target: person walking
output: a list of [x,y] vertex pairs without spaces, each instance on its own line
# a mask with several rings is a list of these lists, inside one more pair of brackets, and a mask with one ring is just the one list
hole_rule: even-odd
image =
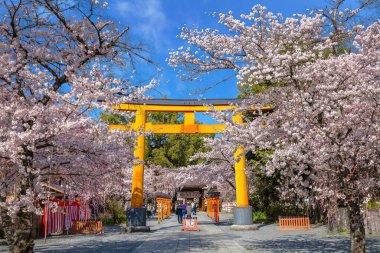
[[192,205],[192,214],[195,215],[196,215],[196,209],[197,207],[195,202],[192,202],[191,207]]
[[185,219],[186,217],[186,206],[187,208],[185,200],[182,205],[182,218]]
[[189,202],[186,208],[186,219],[191,219],[192,217],[191,218],[192,209],[191,205]]
[[183,215],[182,210],[182,205],[178,203],[177,208],[176,206],[176,211],[178,222],[178,223],[182,224],[182,219]]
[[150,204],[147,204],[147,208],[146,215],[147,213],[147,218],[152,218],[152,214],[153,216],[152,211],[152,204],[148,203]]

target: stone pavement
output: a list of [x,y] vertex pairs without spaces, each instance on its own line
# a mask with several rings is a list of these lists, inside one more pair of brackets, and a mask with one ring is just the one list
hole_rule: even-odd
[[215,225],[213,221],[204,214],[206,213],[202,213],[198,216],[197,214],[200,231],[181,231],[181,228],[176,219],[177,217],[173,215],[162,223],[158,225],[151,227],[152,235],[137,248],[136,248],[135,252],[150,252],[155,253],[168,252],[213,252],[230,253],[247,252],[246,250],[230,237],[228,232],[223,231],[220,227]]
[[[156,219],[149,219],[148,224],[151,228],[151,233],[142,233],[120,234],[120,227],[105,227],[105,233],[100,235],[68,235],[48,237],[46,241],[42,239],[35,240],[35,252],[68,252],[72,253],[81,252],[141,252],[145,253],[164,252],[221,252],[230,253],[247,252],[246,250],[230,238],[222,229],[215,225],[213,221],[207,217],[205,213],[201,213],[198,217],[200,231],[181,231],[182,225],[177,223],[177,216],[173,215],[162,222],[158,224]],[[0,252],[7,252],[7,246],[0,246]]]
[[[280,253],[306,252],[310,253],[315,252],[326,252],[339,253],[350,252],[350,238],[348,234],[342,234],[332,233],[328,231],[327,226],[317,226],[313,225],[311,230],[287,231],[279,231],[277,224],[263,225],[259,225],[259,231],[231,231],[229,224],[232,223],[232,215],[229,219],[229,223],[226,214],[224,216],[224,222],[218,226],[220,229],[229,234],[231,240],[233,240],[249,252],[254,252],[267,253],[271,252]],[[375,235],[366,235],[366,252],[380,253],[380,234]]]
[[[200,231],[181,231],[181,225],[177,223],[175,214],[158,224],[156,219],[149,219],[148,224],[151,228],[151,233],[120,234],[120,226],[105,226],[105,234],[95,235],[72,235],[49,237],[46,241],[42,239],[36,240],[35,252],[56,252],[60,253],[67,252],[71,253],[108,252],[148,253],[175,252],[264,252],[274,252],[279,253],[292,252],[349,252],[350,240],[348,235],[329,234],[325,226],[314,227],[308,231],[296,231],[280,232],[276,224],[260,226],[259,231],[233,231],[229,230],[233,218],[231,214],[221,214],[221,225],[216,225],[204,213],[197,216],[200,224]],[[368,235],[366,242],[367,252],[380,252],[380,236]],[[7,246],[0,245],[0,252],[7,252]]]

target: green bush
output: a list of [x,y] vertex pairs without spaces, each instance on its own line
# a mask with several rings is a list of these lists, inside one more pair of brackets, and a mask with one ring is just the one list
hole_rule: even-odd
[[275,203],[271,203],[267,209],[267,213],[268,217],[270,217],[277,220],[279,216],[283,215],[284,209],[280,202],[273,202]]
[[349,232],[349,229],[345,228],[339,228],[337,231],[338,233],[343,234],[349,234],[350,230]]
[[369,201],[367,205],[368,209],[375,209],[380,208],[380,203],[375,201]]
[[113,224],[113,222],[111,218],[104,217],[103,219],[102,217],[102,224],[105,225],[109,225]]
[[102,218],[102,224],[105,225],[116,225],[125,224],[126,222],[126,218],[125,216],[123,217],[116,217],[115,219],[111,218],[107,218],[107,217]]
[[263,222],[267,219],[267,215],[263,212],[254,212],[253,215],[253,222]]
[[124,216],[116,217],[115,222],[115,224],[119,225],[124,224],[125,226],[126,222],[126,216],[124,213]]
[[125,224],[126,222],[126,212],[121,202],[116,200],[108,200],[106,203],[106,211],[103,215],[102,219],[102,223],[105,225],[116,225]]

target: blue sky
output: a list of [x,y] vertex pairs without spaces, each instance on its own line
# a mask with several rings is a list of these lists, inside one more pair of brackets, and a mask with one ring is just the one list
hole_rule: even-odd
[[179,28],[185,25],[192,27],[206,28],[207,27],[216,28],[220,27],[216,19],[210,16],[210,13],[217,12],[228,12],[230,9],[237,17],[242,13],[249,13],[253,5],[260,4],[267,6],[269,11],[276,13],[280,12],[285,16],[290,16],[295,13],[304,13],[309,8],[324,7],[323,1],[313,0],[306,1],[302,0],[270,0],[264,1],[242,0],[183,0],[179,1],[171,0],[108,0],[109,6],[107,11],[109,16],[125,25],[130,26],[130,34],[133,39],[142,43],[146,49],[150,52],[149,57],[160,67],[161,71],[158,76],[154,68],[141,64],[138,67],[136,76],[141,80],[148,80],[154,77],[158,77],[160,85],[153,90],[149,92],[150,96],[158,98],[164,96],[171,98],[189,98],[193,99],[204,98],[234,98],[238,93],[236,86],[236,79],[232,78],[228,82],[220,84],[204,93],[200,91],[204,88],[214,84],[232,73],[222,71],[209,75],[203,77],[201,81],[193,82],[185,82],[180,79],[174,69],[168,66],[165,60],[168,56],[169,49],[176,49],[185,43],[177,36],[180,32]]

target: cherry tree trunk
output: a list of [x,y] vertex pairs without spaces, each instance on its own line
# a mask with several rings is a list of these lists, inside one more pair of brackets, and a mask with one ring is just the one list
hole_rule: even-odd
[[365,234],[364,219],[362,214],[361,213],[360,206],[358,203],[354,202],[355,203],[350,203],[348,207],[348,213],[350,226],[351,246],[351,252],[354,253],[364,253],[365,251]]
[[[11,217],[8,213],[9,210],[5,208],[0,208],[0,212],[4,233],[6,239],[9,246],[9,252],[14,253],[26,253],[33,252],[34,242],[32,237],[33,221],[33,212],[25,211],[25,208],[21,207],[20,210]],[[19,186],[21,189],[19,199],[25,198],[26,190],[26,182],[29,180],[23,180]],[[0,200],[5,202],[5,198]]]
[[12,221],[9,215],[5,222],[5,226],[4,230],[5,234],[9,247],[9,252],[14,253],[26,253],[33,252],[34,242],[32,236],[32,212],[21,212],[21,211],[17,213],[16,218]]

